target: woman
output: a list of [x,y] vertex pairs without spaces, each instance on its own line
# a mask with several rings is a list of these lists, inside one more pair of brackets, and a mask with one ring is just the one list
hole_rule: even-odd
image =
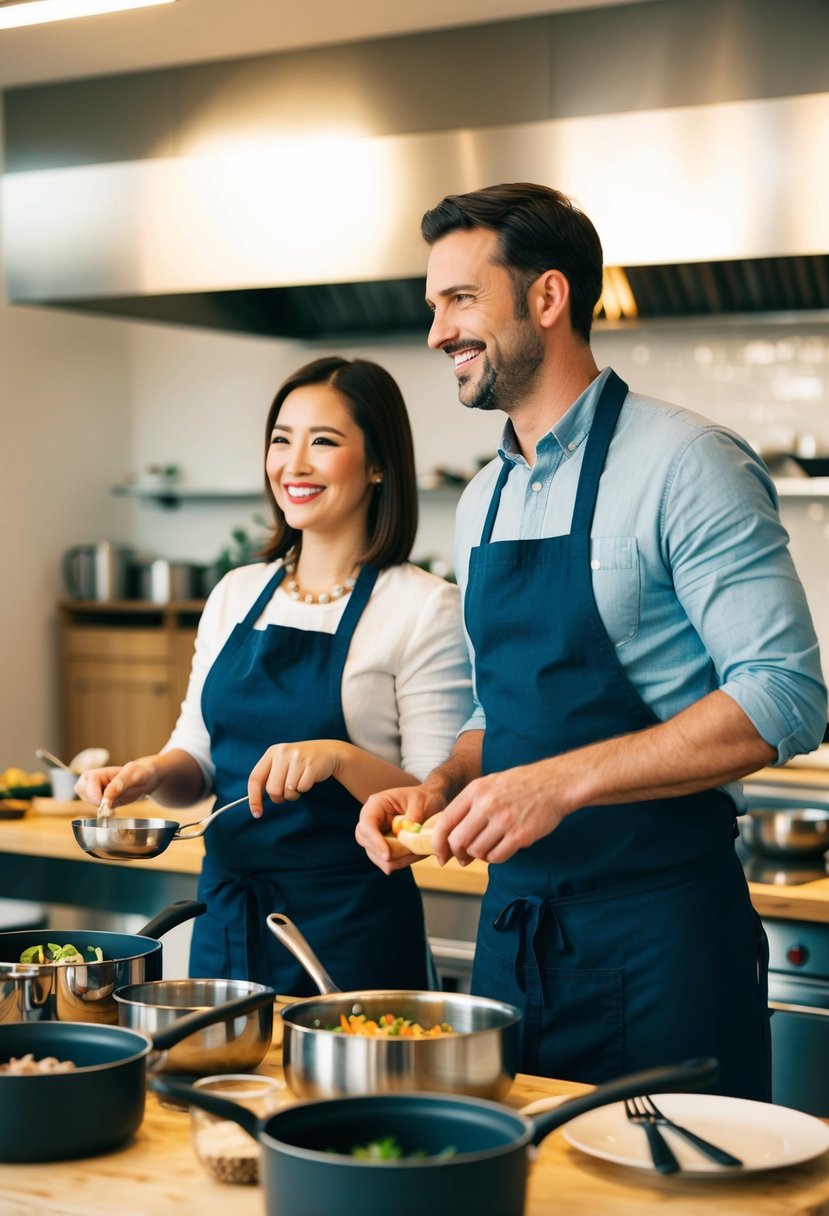
[[149,793],[166,806],[186,806],[213,791],[219,805],[247,793],[251,813],[243,806],[218,818],[205,835],[206,854],[198,888],[209,909],[194,925],[190,975],[254,979],[299,997],[317,991],[303,970],[266,928],[265,917],[282,910],[297,922],[341,989],[427,987],[429,978],[422,904],[408,869],[387,878],[376,869],[353,837],[361,805],[374,791],[417,782],[449,754],[457,731],[470,712],[471,690],[457,588],[407,563],[418,519],[411,429],[399,387],[386,371],[372,362],[328,357],[302,367],[282,385],[271,406],[266,425],[266,488],[275,521],[261,563],[232,570],[211,593],[201,617],[188,691],[172,736],[160,754],[83,774],[77,791],[91,801],[122,805]]

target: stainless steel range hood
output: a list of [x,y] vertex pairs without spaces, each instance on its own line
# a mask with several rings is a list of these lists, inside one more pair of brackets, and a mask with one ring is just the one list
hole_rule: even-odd
[[419,216],[444,195],[499,181],[534,180],[552,184],[575,197],[598,225],[608,266],[624,268],[640,317],[829,308],[829,93],[376,138],[342,135],[266,140],[247,146],[213,147],[205,154],[11,173],[3,181],[3,225],[9,300],[262,334],[325,337],[423,331],[429,318],[423,303],[424,248],[419,237]]

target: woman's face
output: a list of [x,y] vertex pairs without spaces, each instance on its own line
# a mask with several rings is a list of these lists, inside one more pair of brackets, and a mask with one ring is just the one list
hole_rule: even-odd
[[291,528],[334,537],[352,530],[364,539],[374,471],[368,467],[364,434],[354,421],[346,399],[339,391],[326,383],[298,387],[285,398],[274,424],[266,462],[266,472],[277,502]]

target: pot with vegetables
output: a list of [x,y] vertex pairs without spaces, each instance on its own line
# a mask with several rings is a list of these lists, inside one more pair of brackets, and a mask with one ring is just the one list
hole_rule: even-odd
[[433,1093],[374,1094],[295,1104],[263,1119],[237,1104],[163,1076],[151,1079],[151,1087],[166,1097],[191,1104],[239,1124],[262,1146],[262,1170],[266,1216],[283,1216],[287,1213],[347,1212],[367,1216],[453,1216],[468,1212],[504,1216],[522,1216],[525,1209],[525,1189],[532,1151],[550,1132],[589,1110],[645,1094],[705,1090],[717,1080],[718,1062],[709,1059],[628,1075],[561,1103],[555,1109],[531,1118],[492,1101]]
[[206,904],[186,899],[168,906],[134,935],[113,932],[68,930],[57,928],[0,933],[0,1023],[50,1021],[96,1022],[117,1025],[119,1020],[115,989],[129,984],[162,979],[162,944],[157,938],[178,925],[204,912]]
[[340,992],[295,924],[280,912],[267,916],[268,929],[298,958],[323,995],[294,1002],[281,1011],[284,1029],[283,1064],[286,1081],[293,1092],[301,1098],[325,1098],[353,1094],[424,1090],[494,1098],[507,1092],[516,1073],[522,1013],[513,1005],[463,994],[402,990]]

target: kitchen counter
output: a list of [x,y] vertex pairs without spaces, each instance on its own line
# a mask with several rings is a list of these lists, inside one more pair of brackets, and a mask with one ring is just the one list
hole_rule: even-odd
[[[36,1165],[0,1165],[0,1215],[5,1216],[108,1216],[116,1209],[120,1216],[225,1216],[232,1207],[235,1216],[262,1216],[263,1198],[260,1188],[219,1184],[203,1171],[192,1148],[188,1113],[163,1108],[153,1093],[148,1094],[145,1118],[134,1139],[122,1148],[99,1157]],[[546,1138],[530,1171],[525,1216],[597,1216],[637,1216],[654,1209],[681,1216],[813,1216],[829,1212],[829,1154],[794,1168],[719,1180],[707,1174],[704,1178],[663,1177],[643,1170],[614,1165],[586,1155],[569,1145],[559,1129]],[[586,1086],[519,1075],[505,1101],[515,1109],[548,1095],[580,1093]],[[281,1077],[280,1024],[276,1018],[274,1046],[257,1071]],[[338,1213],[332,1196],[331,1213]]]
[[[71,832],[69,815],[42,815],[29,811],[23,819],[0,821],[0,890],[5,898],[69,904],[151,915],[173,899],[193,897],[203,854],[203,840],[175,842],[159,857],[138,862],[107,862],[88,857],[78,846]],[[770,884],[750,883],[752,902],[762,917],[829,922],[829,876],[824,879],[785,888]],[[412,867],[419,886],[424,890],[479,897],[486,887],[486,864],[475,862],[464,868],[453,862],[442,868],[431,858],[425,858]],[[763,770],[756,780],[786,782],[796,773],[801,785],[818,787],[819,780],[829,798],[829,771],[815,776],[809,770]],[[199,810],[188,810],[186,822],[199,820]],[[93,814],[93,809],[79,803],[77,814]]]

